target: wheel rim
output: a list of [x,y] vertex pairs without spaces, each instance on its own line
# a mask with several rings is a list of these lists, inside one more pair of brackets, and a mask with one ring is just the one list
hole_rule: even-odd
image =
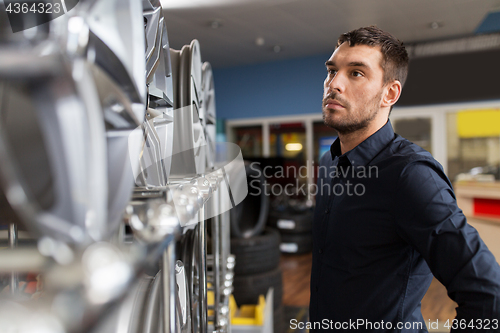
[[206,272],[205,267],[201,267],[202,258],[200,258],[200,232],[204,232],[205,229],[200,227],[199,223],[194,229],[187,231],[182,241],[181,252],[181,256],[184,263],[184,267],[186,271],[187,283],[187,288],[189,296],[188,306],[189,314],[188,321],[190,320],[191,326],[191,330],[187,332],[206,332],[206,315],[204,316],[202,311],[206,310],[206,300],[203,291],[204,286],[201,284],[206,281],[203,275]]
[[215,164],[216,150],[216,114],[215,93],[212,68],[208,62],[205,62],[202,67],[202,103],[200,116],[204,132],[207,147],[206,150],[206,169],[212,170]]
[[202,124],[200,120],[200,101],[202,94],[202,86],[201,82],[202,74],[202,64],[199,44],[197,40],[193,40],[190,45],[185,46],[180,50],[177,83],[174,80],[174,85],[178,87],[179,109],[177,109],[175,114],[174,147],[174,157],[172,161],[171,173],[181,177],[188,175],[202,174],[205,173],[205,151],[204,147],[205,142]]
[[146,141],[141,154],[141,172],[135,183],[140,186],[166,186],[170,174],[173,143],[173,117],[174,97],[172,77],[172,70],[166,26],[162,15],[161,6],[146,2],[144,6],[144,15],[147,45],[146,52],[146,67],[148,90],[146,118],[143,125]]

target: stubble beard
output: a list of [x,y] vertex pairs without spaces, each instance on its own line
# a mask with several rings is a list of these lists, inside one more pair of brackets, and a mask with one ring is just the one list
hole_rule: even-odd
[[[350,134],[364,129],[368,127],[370,123],[374,120],[378,113],[382,91],[373,98],[373,99],[366,103],[362,111],[358,114],[365,115],[363,118],[356,118],[354,119],[350,118],[337,121],[334,120],[329,116],[333,113],[338,111],[326,108],[326,99],[333,99],[340,100],[334,96],[337,94],[331,94],[323,100],[323,118],[324,124],[336,130],[341,135]],[[352,111],[348,103],[343,102],[347,116],[352,116]]]

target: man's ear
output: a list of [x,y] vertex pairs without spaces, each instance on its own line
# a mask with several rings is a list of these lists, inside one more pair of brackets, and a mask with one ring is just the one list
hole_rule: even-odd
[[398,100],[401,94],[402,88],[401,84],[399,80],[395,80],[387,84],[381,105],[383,107],[389,107],[395,104]]

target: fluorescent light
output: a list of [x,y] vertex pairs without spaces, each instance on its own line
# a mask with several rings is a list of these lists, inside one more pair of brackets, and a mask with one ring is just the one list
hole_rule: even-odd
[[302,144],[298,143],[289,143],[285,145],[285,149],[288,151],[298,151],[302,150]]
[[174,9],[191,8],[204,7],[220,5],[229,4],[234,3],[234,0],[161,0],[162,8],[165,9]]
[[242,5],[252,4],[258,2],[267,4],[272,3],[273,5],[280,4],[298,1],[296,0],[160,0],[163,9],[184,9],[191,8],[208,7],[227,6],[234,7]]

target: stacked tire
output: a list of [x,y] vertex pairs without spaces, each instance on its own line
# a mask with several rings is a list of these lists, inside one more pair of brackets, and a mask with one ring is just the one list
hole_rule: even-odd
[[274,289],[273,306],[273,314],[274,333],[282,333],[284,325],[282,298],[283,293],[282,280],[282,272],[279,266],[280,254],[279,246],[280,244],[280,237],[278,231],[272,228],[266,228],[260,235],[256,235],[248,238],[235,238],[231,239],[231,251],[236,257],[234,285],[234,290],[233,294],[238,306],[245,304],[257,304],[259,295],[266,295],[270,287]]
[[281,236],[280,251],[286,254],[304,254],[312,251],[312,230],[313,210],[309,209],[301,212],[296,212],[289,210],[284,212],[276,211],[270,211],[268,221],[268,225],[275,228],[280,232]]

